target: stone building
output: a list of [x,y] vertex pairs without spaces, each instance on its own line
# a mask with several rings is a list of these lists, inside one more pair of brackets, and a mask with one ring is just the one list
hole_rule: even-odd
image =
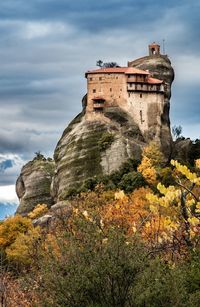
[[[148,71],[132,67],[115,67],[111,68],[102,68],[95,70],[86,72],[87,84],[87,93],[86,114],[90,120],[93,116],[96,120],[96,114],[99,113],[103,114],[104,110],[113,107],[119,107],[130,114],[135,122],[139,127],[141,132],[144,134],[152,128],[152,126],[161,126],[161,116],[163,112],[164,104],[164,95],[165,87],[163,81],[152,77],[150,72]],[[154,43],[148,47],[150,56],[157,55],[160,53],[160,46]]]

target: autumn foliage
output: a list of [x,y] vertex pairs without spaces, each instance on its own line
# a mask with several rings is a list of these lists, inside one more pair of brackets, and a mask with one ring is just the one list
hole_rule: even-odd
[[139,306],[190,306],[194,307],[200,305],[199,283],[200,279],[200,269],[198,261],[200,250],[199,243],[200,221],[200,160],[197,160],[193,169],[172,160],[170,165],[165,166],[165,161],[156,144],[152,143],[144,150],[142,160],[138,170],[146,180],[145,185],[126,194],[122,189],[106,190],[103,184],[98,184],[93,191],[83,192],[71,199],[72,213],[67,217],[62,214],[47,230],[32,226],[32,221],[48,211],[47,206],[39,204],[27,217],[16,216],[5,220],[0,226],[0,246],[3,260],[1,268],[5,268],[5,264],[14,267],[4,274],[7,281],[7,289],[13,285],[12,273],[16,274],[16,267],[22,273],[16,279],[15,286],[10,293],[20,299],[28,305],[45,306]]

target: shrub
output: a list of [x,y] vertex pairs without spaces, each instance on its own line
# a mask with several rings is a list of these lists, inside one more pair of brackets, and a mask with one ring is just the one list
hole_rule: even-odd
[[38,218],[45,214],[48,210],[48,208],[46,204],[38,204],[34,209],[34,210],[29,213],[28,216],[29,218],[34,219]]
[[124,190],[126,192],[132,192],[133,190],[143,186],[145,186],[146,183],[142,175],[143,174],[141,174],[137,172],[129,172],[131,173],[124,174],[119,184],[120,189]]
[[16,216],[6,219],[0,226],[0,247],[4,248],[5,249],[6,248],[15,242],[16,238],[22,233],[27,233],[28,230],[32,228],[33,228],[31,220],[25,217],[19,216],[21,215],[16,215]]
[[108,132],[104,132],[104,133],[98,143],[99,148],[102,152],[103,151],[109,148],[113,142],[114,140],[114,135]]

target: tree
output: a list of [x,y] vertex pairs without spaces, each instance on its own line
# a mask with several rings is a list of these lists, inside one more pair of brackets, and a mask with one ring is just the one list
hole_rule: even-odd
[[[199,235],[200,215],[200,177],[198,177],[197,173],[192,172],[185,165],[181,165],[179,162],[172,160],[171,163],[175,168],[176,184],[177,185],[166,187],[160,183],[157,186],[160,195],[152,194],[147,195],[148,199],[150,202],[150,209],[158,223],[160,232],[158,235],[161,241],[165,239],[172,242],[174,238],[178,243],[183,239],[188,248],[195,246],[196,242],[195,242]],[[199,160],[197,160],[196,165],[197,169],[200,165]],[[147,221],[149,228],[153,227]],[[195,187],[199,188],[195,191]],[[161,224],[163,229],[161,231]]]
[[103,61],[102,60],[98,60],[96,63],[96,66],[99,66],[101,69],[103,65]]
[[36,152],[35,153],[35,159],[38,160],[46,160],[46,159],[43,154],[42,155],[40,151]]
[[121,67],[115,62],[105,62],[107,63],[103,63],[103,67],[106,68]]
[[121,67],[115,62],[105,62],[105,64],[102,60],[98,60],[96,63],[96,66],[99,66],[101,68],[106,68]]
[[182,129],[182,128],[179,124],[179,126],[174,125],[172,128],[172,133],[175,139],[176,140],[181,137]]
[[137,169],[143,176],[148,183],[154,185],[157,181],[157,177],[164,165],[165,161],[164,155],[163,154],[160,149],[160,147],[156,142],[152,141],[153,142],[150,142],[148,146],[144,147],[142,154],[142,159],[141,163],[138,167]]

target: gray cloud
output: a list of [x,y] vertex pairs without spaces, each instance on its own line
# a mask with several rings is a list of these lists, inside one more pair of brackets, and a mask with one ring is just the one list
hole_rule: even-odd
[[[199,21],[199,4],[195,1],[179,0],[175,1],[129,0],[111,0],[107,1],[79,0],[74,1],[54,0],[7,0],[0,4],[0,104],[0,154],[15,154],[22,157],[23,162],[33,157],[35,151],[41,150],[45,155],[52,155],[57,142],[67,124],[81,109],[81,100],[86,91],[86,81],[84,77],[84,72],[94,67],[97,60],[110,61],[115,61],[122,65],[126,65],[127,61],[147,54],[147,46],[153,39],[162,43],[162,39],[166,38],[166,49],[171,58],[176,70],[176,80],[174,86],[171,107],[172,124],[181,124],[186,134],[192,133],[192,137],[199,137],[198,130],[192,131],[192,124],[198,128],[200,110],[198,99],[199,95],[198,91],[200,79],[198,70],[199,56],[199,42],[198,38],[200,26]],[[11,168],[2,178],[0,184],[13,184],[19,171],[19,165],[18,170]]]

